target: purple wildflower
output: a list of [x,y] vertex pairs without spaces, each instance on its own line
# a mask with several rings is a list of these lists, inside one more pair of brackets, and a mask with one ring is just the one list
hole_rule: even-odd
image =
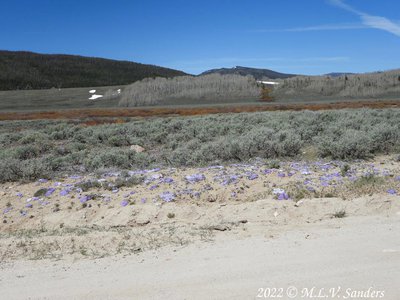
[[3,214],[5,214],[11,211],[12,209],[12,207],[8,207],[3,210]]
[[91,197],[87,195],[82,196],[80,197],[80,201],[81,203],[85,203],[90,200],[91,200]]
[[284,192],[285,193],[278,194],[278,200],[288,200],[289,198],[288,194]]
[[202,174],[194,174],[192,175],[188,175],[184,178],[190,183],[194,183],[205,180],[206,179],[204,175]]
[[65,196],[69,194],[70,192],[70,190],[68,189],[64,189],[60,191],[60,196]]
[[397,194],[396,190],[392,189],[389,189],[387,192],[392,195],[396,195]]
[[26,216],[27,215],[27,211],[25,211],[21,210],[20,213],[21,216]]
[[28,203],[28,205],[27,203],[25,207],[27,208],[31,208],[34,206],[30,203]]
[[397,181],[400,181],[400,176],[398,176],[394,179]]
[[24,195],[20,192],[16,193],[16,196],[20,198],[24,197],[22,196]]
[[254,173],[250,173],[252,174],[248,174],[247,177],[249,180],[254,180],[258,178],[258,175]]
[[121,206],[125,207],[126,206],[130,203],[128,202],[130,201],[125,200],[121,201]]
[[166,192],[164,192],[160,194],[160,198],[164,201],[166,202],[170,202],[174,200],[175,198],[175,194],[172,193],[168,191]]
[[54,193],[55,189],[56,188],[51,188],[47,189],[47,190],[45,194],[46,197],[52,196],[51,195]]
[[116,188],[112,190],[112,193],[117,193],[120,191],[118,190],[120,189]]
[[37,201],[41,199],[38,197],[32,197],[32,198],[33,201]]
[[144,203],[142,204],[146,203],[146,198],[142,198],[141,201],[141,203]]
[[262,172],[265,174],[270,174],[274,171],[271,169],[266,169]]
[[161,182],[170,184],[171,183],[175,181],[171,178],[166,178],[162,180],[161,181]]
[[157,189],[159,186],[157,185],[153,185],[148,189],[152,191],[153,190]]
[[313,187],[307,186],[306,189],[311,192],[314,192],[315,190]]

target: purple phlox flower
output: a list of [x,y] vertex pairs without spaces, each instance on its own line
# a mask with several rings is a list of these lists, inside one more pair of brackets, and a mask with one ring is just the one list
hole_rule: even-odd
[[166,191],[168,192],[164,192],[160,194],[160,198],[164,201],[166,202],[170,202],[174,200],[176,196],[172,192]]
[[11,207],[7,207],[3,210],[3,214],[5,214],[9,212],[14,208]]
[[395,179],[396,181],[400,181],[400,176],[396,176]]
[[37,201],[41,199],[38,197],[32,197],[32,198],[33,201]]
[[294,171],[290,171],[290,173],[289,171],[287,175],[290,177],[296,174],[295,173]]
[[238,196],[237,195],[237,193],[235,192],[231,192],[231,196],[234,197]]
[[124,201],[121,201],[120,205],[121,203],[121,207],[122,205],[124,207],[128,205],[129,203],[130,202],[126,200],[122,200]]
[[54,185],[55,186],[57,187],[62,185],[62,183],[60,182],[55,182]]
[[153,190],[157,189],[159,186],[157,185],[153,185],[148,189],[152,191]]
[[51,188],[47,189],[47,190],[45,194],[46,197],[52,196],[51,195],[54,193],[55,189],[56,188]]
[[249,173],[251,174],[247,174],[247,178],[250,180],[254,180],[258,178],[259,176],[258,175],[254,173]]
[[61,196],[65,196],[69,194],[70,192],[70,190],[68,189],[64,189],[62,190],[61,190],[59,195]]
[[284,193],[279,194],[278,196],[278,200],[288,200],[289,199],[289,195],[288,194],[284,192]]
[[43,206],[50,204],[50,202],[48,201],[43,201],[39,203]]
[[273,173],[273,170],[271,169],[266,169],[261,172],[264,174],[269,174]]
[[274,188],[273,190],[273,194],[277,195],[278,196],[278,200],[288,200],[289,198],[288,194],[283,189],[279,188]]
[[306,189],[311,192],[314,192],[315,190],[313,187],[309,186],[307,186]]
[[281,172],[279,172],[278,174],[278,178],[279,177],[281,178],[286,177],[285,173]]
[[392,195],[396,195],[397,194],[396,190],[392,189],[389,189],[387,192]]
[[327,187],[328,185],[329,187],[329,183],[325,181],[321,181],[321,186]]
[[272,192],[273,194],[277,195],[282,193],[286,193],[285,192],[283,189],[279,188],[274,188]]
[[194,183],[205,180],[206,179],[204,175],[202,174],[192,174],[194,175],[189,175],[185,176],[185,179],[190,183]]
[[27,208],[31,208],[34,206],[30,203],[29,203],[24,206]]
[[128,194],[132,195],[136,194],[136,191],[132,191]]
[[167,177],[168,178],[161,179],[160,182],[163,183],[167,183],[169,184],[175,181],[171,178]]
[[79,199],[81,203],[85,203],[90,200],[91,200],[91,196],[87,195],[83,195],[85,196],[81,196]]
[[146,203],[146,198],[142,198],[141,201],[141,203],[144,203],[142,204]]
[[223,180],[222,185],[228,185],[234,183],[235,183],[239,180],[239,176],[237,175],[230,175],[226,178],[225,176],[224,182]]
[[20,192],[16,193],[16,196],[20,198],[24,197],[22,196],[24,195]]

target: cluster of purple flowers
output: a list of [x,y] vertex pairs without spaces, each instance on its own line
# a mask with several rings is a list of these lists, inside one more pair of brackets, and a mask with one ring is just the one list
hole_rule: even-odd
[[176,197],[174,193],[167,191],[165,192],[164,192],[159,195],[162,200],[166,202],[170,202],[176,199],[174,198]]
[[207,178],[202,174],[192,174],[194,175],[189,175],[185,176],[186,181],[188,181],[190,183],[196,183],[204,180]]

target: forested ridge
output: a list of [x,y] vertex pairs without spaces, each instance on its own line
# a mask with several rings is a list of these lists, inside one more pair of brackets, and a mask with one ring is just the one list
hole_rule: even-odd
[[145,78],[164,77],[172,77],[186,75],[184,72],[152,65],[141,64],[133,62],[71,55],[41,54],[31,52],[9,51],[0,51],[0,90],[37,89],[79,87],[102,86],[122,85],[129,84]]

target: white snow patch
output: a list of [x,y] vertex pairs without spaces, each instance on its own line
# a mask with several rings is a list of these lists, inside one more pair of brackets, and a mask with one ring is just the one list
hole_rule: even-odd
[[119,89],[117,91],[119,95],[121,93],[121,89]]
[[91,94],[93,94],[97,91],[95,90],[90,90],[89,93]]
[[279,82],[267,81],[256,81],[259,83],[265,84],[276,85],[281,84]]
[[99,98],[103,97],[103,95],[98,95],[94,94],[89,98],[87,99],[91,100],[95,100]]

